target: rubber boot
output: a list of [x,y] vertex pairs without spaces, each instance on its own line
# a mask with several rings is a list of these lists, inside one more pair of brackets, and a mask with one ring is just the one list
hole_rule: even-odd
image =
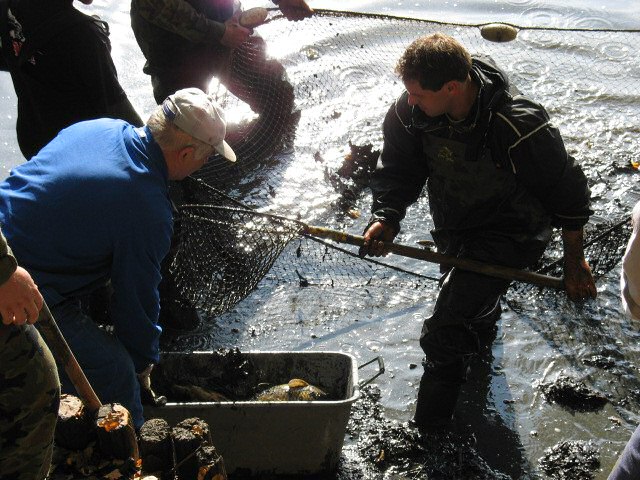
[[460,385],[442,382],[427,374],[423,374],[420,384],[417,400],[414,422],[418,429],[423,432],[445,431],[451,426],[452,420],[460,390]]

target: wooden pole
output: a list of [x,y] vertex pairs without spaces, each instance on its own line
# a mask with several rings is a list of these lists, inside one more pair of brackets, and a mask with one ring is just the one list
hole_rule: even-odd
[[38,321],[39,330],[40,330],[58,362],[63,365],[68,376],[86,407],[92,414],[96,413],[102,405],[100,401],[81,368],[54,319],[46,303],[42,307]]
[[[386,247],[390,252],[407,257],[426,261],[450,267],[454,267],[469,271],[503,279],[523,282],[538,286],[564,290],[564,283],[562,278],[554,277],[509,267],[489,264],[473,260],[455,257],[434,252],[428,250],[390,242],[384,242]],[[359,246],[364,246],[364,237],[321,227],[307,225],[303,229],[303,233],[313,236],[332,240],[336,242]]]
[[122,459],[132,458],[137,461],[139,457],[139,452],[135,430],[132,423],[130,414],[124,406],[117,404],[102,405],[70,348],[45,302],[42,308],[38,319],[39,329],[55,358],[63,365],[68,376],[89,412],[97,417],[98,437],[101,448],[105,447],[103,453],[111,457]]

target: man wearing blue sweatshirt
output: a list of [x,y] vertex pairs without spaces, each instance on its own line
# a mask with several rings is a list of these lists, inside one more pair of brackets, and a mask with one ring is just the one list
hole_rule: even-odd
[[[182,89],[170,96],[153,112],[145,126],[138,128],[122,120],[100,119],[78,123],[65,129],[28,162],[17,167],[0,186],[0,223],[17,259],[32,275],[85,373],[103,403],[118,402],[130,410],[137,429],[143,422],[140,387],[135,374],[144,376],[159,359],[159,337],[162,330],[157,323],[159,311],[158,285],[161,279],[160,265],[170,246],[173,225],[171,204],[168,197],[168,181],[183,179],[200,168],[212,154],[216,152],[233,162],[236,156],[224,140],[226,129],[223,113],[211,98],[197,88]],[[82,311],[79,298],[110,281],[113,291],[110,308],[114,332],[106,332]],[[73,393],[74,389],[64,372],[60,372],[63,392]]]

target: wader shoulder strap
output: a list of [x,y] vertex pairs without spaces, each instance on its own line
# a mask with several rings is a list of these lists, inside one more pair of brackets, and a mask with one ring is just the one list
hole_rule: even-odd
[[[11,57],[15,58],[14,66],[20,67],[31,58],[36,51],[48,42],[51,38],[81,22],[86,21],[92,22],[97,26],[104,37],[109,37],[108,25],[103,21],[98,18],[89,16],[73,8],[61,10],[38,27],[37,31],[29,33],[29,37],[25,39],[25,42],[16,58],[8,53],[4,55],[7,59]],[[9,23],[8,14],[10,0],[0,0],[0,34],[2,37],[3,48],[11,48],[11,39],[9,35]]]

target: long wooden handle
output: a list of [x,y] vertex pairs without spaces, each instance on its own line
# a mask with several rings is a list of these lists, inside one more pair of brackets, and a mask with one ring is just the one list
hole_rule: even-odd
[[78,394],[83,401],[89,412],[93,413],[97,411],[102,405],[99,399],[82,370],[53,317],[48,307],[45,302],[40,313],[38,321],[40,333],[41,331],[47,344],[52,351],[55,358],[63,365],[68,376],[75,387]]
[[[459,258],[434,252],[428,250],[390,242],[385,242],[385,247],[390,251],[399,255],[457,268],[503,279],[519,281],[543,287],[547,287],[564,290],[564,283],[561,278],[539,274],[534,272],[496,265],[488,264],[474,260]],[[364,245],[364,237],[317,226],[305,226],[302,232],[309,235],[332,240],[336,242],[359,246]]]

